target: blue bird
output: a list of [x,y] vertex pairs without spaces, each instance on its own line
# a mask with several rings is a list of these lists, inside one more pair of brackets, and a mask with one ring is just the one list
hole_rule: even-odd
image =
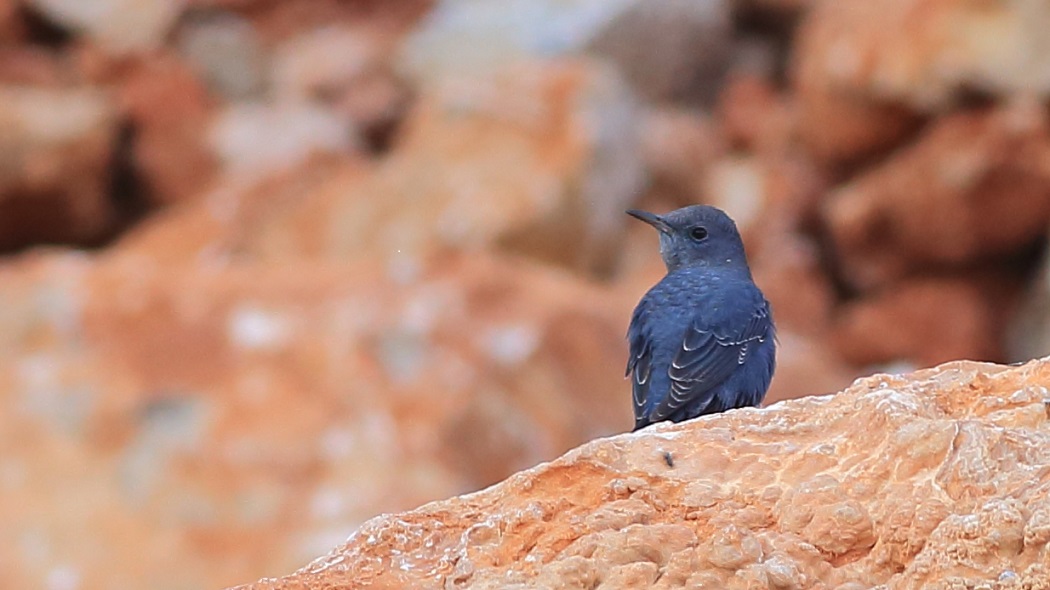
[[627,334],[629,353],[626,376],[632,376],[635,431],[653,423],[666,420],[676,422],[740,407],[759,405],[766,394],[775,369],[775,328],[769,304],[753,281],[741,238],[733,219],[715,207],[696,204],[662,215],[632,209],[626,212],[659,230],[660,252],[668,273],[643,296],[633,313]]

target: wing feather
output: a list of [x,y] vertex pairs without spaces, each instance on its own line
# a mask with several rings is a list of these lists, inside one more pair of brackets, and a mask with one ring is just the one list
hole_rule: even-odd
[[753,350],[752,343],[762,341],[769,336],[771,328],[768,304],[762,299],[757,305],[740,309],[735,317],[731,315],[722,322],[707,323],[702,315],[695,317],[683,335],[681,346],[673,358],[668,370],[671,386],[666,398],[653,409],[650,421],[664,420],[686,405],[693,404],[700,408],[706,408],[710,404],[719,387],[733,372],[738,366],[743,364]]
[[633,376],[632,383],[632,397],[636,423],[640,421],[645,413],[645,409],[649,399],[649,392],[651,381],[652,359],[652,343],[651,338],[644,326],[644,318],[648,315],[647,302],[644,298],[633,313],[627,336],[629,344],[629,356],[625,376]]

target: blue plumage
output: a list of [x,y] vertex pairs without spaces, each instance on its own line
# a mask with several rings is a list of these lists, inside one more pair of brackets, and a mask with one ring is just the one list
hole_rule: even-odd
[[775,330],[769,304],[753,281],[735,223],[723,212],[711,206],[695,205],[661,216],[633,209],[630,214],[654,226],[660,233],[660,251],[669,273],[646,293],[633,313],[627,335],[630,353],[626,374],[632,378],[635,431],[657,421],[669,420],[675,422],[739,407],[760,405],[769,387],[775,367]]

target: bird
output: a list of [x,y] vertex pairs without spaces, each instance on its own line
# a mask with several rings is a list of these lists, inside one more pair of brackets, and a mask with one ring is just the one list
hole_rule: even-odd
[[752,278],[741,237],[734,221],[723,211],[710,205],[690,205],[663,215],[632,209],[625,212],[659,231],[659,250],[667,271],[665,276],[645,293],[633,311],[627,333],[629,352],[625,378],[631,377],[635,431],[660,421],[678,422],[737,408],[760,405],[767,392],[776,366],[776,332],[770,304]]

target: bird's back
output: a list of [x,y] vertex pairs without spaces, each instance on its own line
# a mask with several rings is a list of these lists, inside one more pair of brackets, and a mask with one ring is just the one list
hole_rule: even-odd
[[688,267],[671,272],[646,293],[635,310],[628,332],[630,354],[627,371],[632,376],[636,429],[659,420],[679,421],[697,416],[760,403],[771,381],[775,359],[772,320],[767,302],[748,274],[738,270],[706,267]]

